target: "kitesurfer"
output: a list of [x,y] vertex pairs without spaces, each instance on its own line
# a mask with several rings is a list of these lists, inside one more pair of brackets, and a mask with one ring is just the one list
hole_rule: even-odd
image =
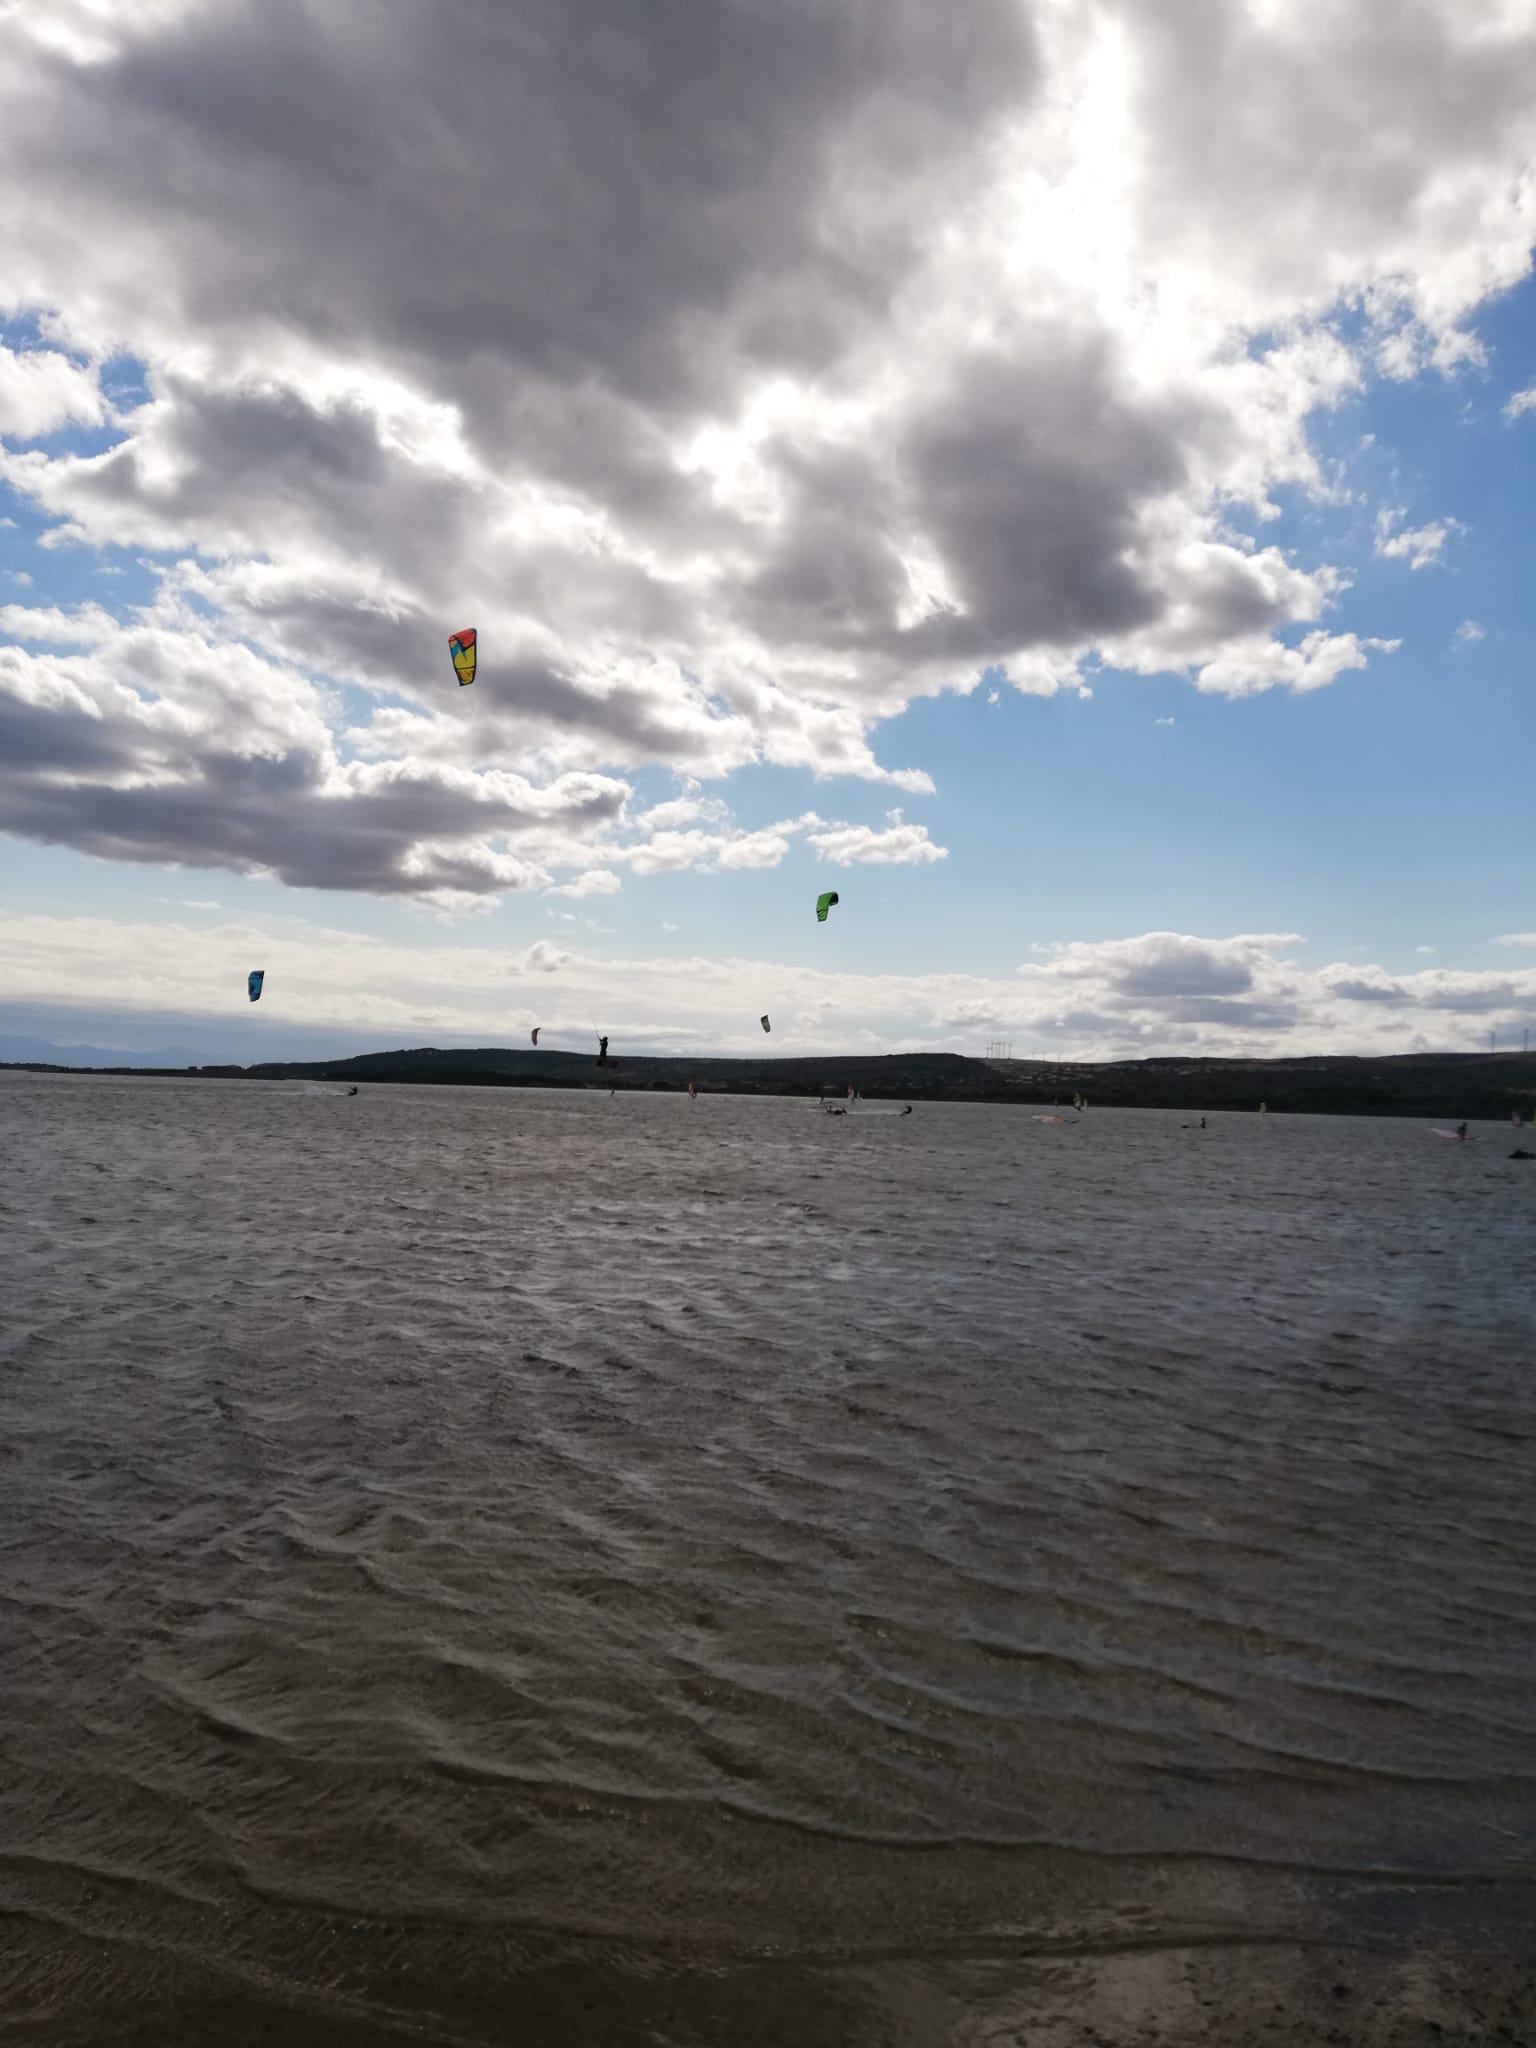
[[1458,1125],[1456,1134],[1459,1140],[1466,1142],[1468,1137],[1468,1129],[1467,1122],[1463,1121]]
[[608,1036],[600,1035],[599,1040],[599,1049],[598,1064],[607,1065],[608,1047],[609,1041]]

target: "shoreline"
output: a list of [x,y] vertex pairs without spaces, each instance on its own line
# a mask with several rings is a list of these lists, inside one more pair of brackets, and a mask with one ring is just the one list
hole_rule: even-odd
[[84,1067],[35,1061],[0,1062],[0,1072],[189,1079],[319,1081],[377,1085],[433,1085],[661,1093],[683,1092],[692,1080],[700,1095],[841,1097],[850,1084],[868,1101],[965,1102],[1069,1108],[1076,1093],[1096,1108],[1178,1109],[1182,1111],[1425,1117],[1511,1124],[1512,1112],[1536,1122],[1536,1053],[1405,1054],[1388,1057],[1332,1056],[1274,1060],[1171,1057],[1101,1063],[982,1059],[935,1053],[790,1055],[781,1058],[618,1054],[603,1064],[592,1053],[495,1047],[468,1049],[425,1047],[328,1060],[171,1067],[120,1065]]

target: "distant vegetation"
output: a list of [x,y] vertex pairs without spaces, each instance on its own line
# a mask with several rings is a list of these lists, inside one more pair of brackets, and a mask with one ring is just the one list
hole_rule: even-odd
[[1263,1060],[1175,1057],[1104,1063],[974,1059],[952,1054],[826,1055],[762,1058],[617,1056],[602,1068],[594,1053],[493,1048],[471,1050],[422,1048],[335,1060],[194,1068],[64,1068],[26,1061],[27,1071],[142,1073],[228,1079],[305,1079],[357,1083],[681,1091],[691,1077],[701,1093],[840,1097],[850,1083],[869,1099],[1067,1105],[1078,1092],[1096,1106],[1255,1111],[1265,1102],[1270,1113],[1328,1113],[1486,1119],[1536,1111],[1536,1054],[1420,1054],[1378,1058],[1325,1057]]

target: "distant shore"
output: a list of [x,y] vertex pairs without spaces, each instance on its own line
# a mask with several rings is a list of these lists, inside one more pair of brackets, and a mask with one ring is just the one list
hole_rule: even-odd
[[701,1095],[841,1096],[850,1085],[871,1100],[963,1101],[1026,1105],[1068,1105],[1079,1094],[1093,1107],[1176,1108],[1180,1110],[1402,1116],[1507,1121],[1513,1111],[1536,1116],[1536,1053],[1446,1054],[1278,1059],[1159,1058],[1101,1063],[982,1059],[936,1053],[735,1058],[616,1055],[604,1065],[590,1052],[504,1048],[458,1049],[417,1048],[328,1060],[175,1068],[131,1066],[75,1067],[33,1061],[0,1063],[0,1071],[233,1080],[313,1080],[375,1085],[404,1084],[679,1092],[692,1080]]

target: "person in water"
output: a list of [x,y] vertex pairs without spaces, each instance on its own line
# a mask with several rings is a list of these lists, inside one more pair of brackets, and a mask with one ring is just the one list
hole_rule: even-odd
[[1456,1136],[1463,1142],[1467,1141],[1468,1135],[1468,1129],[1467,1122],[1463,1121],[1458,1126]]

